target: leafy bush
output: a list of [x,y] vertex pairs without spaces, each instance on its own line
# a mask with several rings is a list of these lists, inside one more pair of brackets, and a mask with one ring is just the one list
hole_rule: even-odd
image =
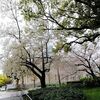
[[54,87],[50,88],[40,89],[37,90],[29,91],[29,95],[32,99],[33,100],[85,100],[85,98],[82,91],[81,90],[69,87]]
[[93,87],[100,86],[100,78],[93,79],[92,77],[86,78],[88,77],[85,77],[79,80],[83,83],[83,86],[88,87]]
[[5,85],[11,83],[11,79],[4,75],[0,75],[0,87]]
[[47,84],[47,87],[58,87],[60,85],[56,84]]
[[83,88],[83,83],[80,81],[73,81],[71,82],[67,82],[67,87],[78,88]]

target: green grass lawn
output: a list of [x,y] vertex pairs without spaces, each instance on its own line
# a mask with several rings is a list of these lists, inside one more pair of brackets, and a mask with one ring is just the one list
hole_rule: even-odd
[[83,90],[86,96],[87,96],[87,100],[100,100],[100,88],[93,88],[89,89],[85,89]]

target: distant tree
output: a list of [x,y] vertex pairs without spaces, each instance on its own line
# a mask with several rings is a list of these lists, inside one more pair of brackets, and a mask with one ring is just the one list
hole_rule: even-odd
[[79,47],[82,49],[75,51],[73,51],[73,53],[75,56],[77,60],[75,64],[77,66],[79,66],[79,70],[77,71],[82,71],[87,73],[88,75],[89,76],[93,78],[94,79],[98,78],[100,75],[100,65],[99,61],[100,59],[99,54],[99,50],[98,52],[99,48],[98,45],[95,45],[92,44],[88,45],[84,46],[86,47],[82,46],[84,47]]
[[[46,68],[46,66],[50,66],[51,60],[51,56],[50,58],[48,51],[49,53],[48,46],[50,37],[49,36],[51,35],[48,35],[48,31],[43,31],[42,28],[41,30],[43,24],[44,25],[48,23],[44,23],[44,21],[40,19],[39,20],[41,21],[42,25],[38,22],[34,21],[30,23],[26,23],[28,24],[23,28],[19,20],[23,21],[19,18],[23,17],[20,14],[20,8],[18,4],[19,4],[16,0],[12,2],[13,1],[9,0],[10,1],[8,5],[9,9],[7,9],[8,13],[10,12],[12,17],[12,19],[11,21],[15,23],[10,25],[12,26],[9,29],[7,26],[7,30],[5,30],[6,35],[10,38],[10,43],[9,43],[5,46],[8,47],[7,49],[9,52],[6,51],[5,55],[7,54],[6,58],[7,56],[8,58],[6,59],[12,59],[12,60],[16,65],[16,63],[21,66],[25,66],[30,70],[39,78],[41,83],[41,87],[46,87],[45,77],[45,73],[50,70],[50,68]],[[42,26],[41,27],[37,27],[37,25],[40,26]]]

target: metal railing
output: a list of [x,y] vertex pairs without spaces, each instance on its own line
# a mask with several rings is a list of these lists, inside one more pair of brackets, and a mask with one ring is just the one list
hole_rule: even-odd
[[29,100],[33,100],[32,99],[28,94],[28,92],[26,93],[22,90],[21,89],[22,94],[21,94],[23,98],[23,95],[28,97]]
[[32,100],[32,99],[28,94],[24,94],[30,99],[28,100]]

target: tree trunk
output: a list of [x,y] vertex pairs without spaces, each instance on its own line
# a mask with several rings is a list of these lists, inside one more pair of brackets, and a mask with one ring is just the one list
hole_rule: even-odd
[[24,76],[22,74],[22,88],[25,88],[24,80]]
[[50,79],[50,72],[48,75],[48,82],[50,85],[51,80]]
[[35,79],[33,80],[34,84],[34,89],[36,87],[35,83]]
[[16,80],[16,88],[19,89],[20,87],[19,83],[19,79],[17,77]]
[[97,78],[92,69],[93,68],[90,68],[91,74],[91,75],[94,80],[97,79]]
[[57,73],[59,86],[61,86],[61,81],[60,76],[59,67],[57,65]]
[[44,71],[42,74],[42,77],[40,78],[41,88],[45,88],[46,86],[45,73]]

